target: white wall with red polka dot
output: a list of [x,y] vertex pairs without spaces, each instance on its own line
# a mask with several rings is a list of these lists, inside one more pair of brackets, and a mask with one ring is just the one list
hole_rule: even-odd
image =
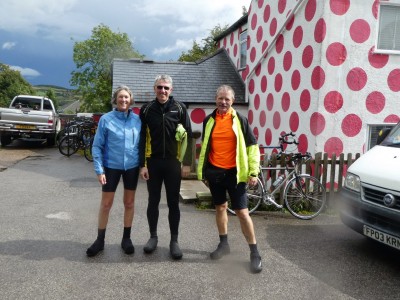
[[365,149],[367,124],[380,123],[397,123],[400,119],[400,55],[379,54],[374,52],[377,34],[379,0],[252,0],[249,8],[248,23],[219,41],[219,46],[226,48],[234,64],[239,68],[239,34],[247,29],[247,67],[239,71],[246,83],[249,102],[248,117],[254,132],[258,137],[258,142],[263,145],[275,145],[281,132],[295,132],[300,142],[299,151],[315,153],[323,152],[329,155],[345,153],[363,153]]

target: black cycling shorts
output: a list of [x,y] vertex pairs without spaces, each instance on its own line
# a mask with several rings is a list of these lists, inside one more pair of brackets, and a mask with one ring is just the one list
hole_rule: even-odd
[[136,190],[138,181],[139,171],[139,167],[132,168],[127,170],[112,169],[110,168],[104,167],[104,170],[106,178],[106,184],[102,186],[102,192],[115,192],[121,177],[122,176],[124,187],[124,189],[129,190]]
[[236,168],[227,170],[223,169],[214,166],[210,166],[212,167],[206,169],[205,176],[209,184],[210,191],[212,196],[212,200],[214,205],[220,205],[224,204],[227,200],[227,192],[231,200],[232,209],[237,210],[248,208],[248,201],[246,191],[246,183],[244,182],[237,183],[237,179],[236,175],[237,173]]

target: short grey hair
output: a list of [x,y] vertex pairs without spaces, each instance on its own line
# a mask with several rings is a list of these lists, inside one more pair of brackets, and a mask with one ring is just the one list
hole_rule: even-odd
[[222,85],[220,86],[219,86],[216,92],[216,98],[217,98],[220,92],[224,91],[231,92],[233,101],[235,98],[235,93],[232,87],[228,85]]
[[163,81],[164,81],[170,84],[172,88],[173,84],[173,80],[172,79],[169,75],[163,74],[161,75],[157,75],[154,82],[154,86],[156,86],[158,82]]
[[130,105],[133,105],[134,103],[133,94],[131,90],[130,90],[128,86],[122,85],[115,90],[112,97],[111,104],[118,104],[116,103],[118,95],[121,91],[127,91],[130,96]]

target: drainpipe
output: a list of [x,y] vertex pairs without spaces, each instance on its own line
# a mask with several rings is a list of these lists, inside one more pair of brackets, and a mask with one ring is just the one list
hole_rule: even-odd
[[[249,74],[246,79],[246,87],[248,86],[248,82],[249,80],[253,75],[254,74],[257,67],[266,57],[267,53],[275,46],[277,39],[280,35],[285,29],[287,24],[297,12],[301,5],[308,1],[306,0],[299,0],[292,11],[290,13],[288,17],[270,44],[262,54],[260,58],[254,66],[254,67]],[[246,92],[247,94],[247,90],[246,88]]]

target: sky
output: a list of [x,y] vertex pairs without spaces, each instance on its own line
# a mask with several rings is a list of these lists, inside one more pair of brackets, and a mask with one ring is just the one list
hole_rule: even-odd
[[70,82],[71,72],[77,69],[73,61],[73,49],[74,43],[90,39],[93,28],[101,24],[108,26],[114,33],[126,33],[139,53],[154,61],[176,61],[183,51],[191,50],[194,40],[199,42],[210,34],[210,30],[219,25],[231,25],[242,17],[242,6],[248,9],[252,0],[171,0],[167,1],[155,0],[115,0],[111,1],[79,0],[0,0],[0,62],[20,71],[22,76],[32,85],[55,85],[71,89]]

